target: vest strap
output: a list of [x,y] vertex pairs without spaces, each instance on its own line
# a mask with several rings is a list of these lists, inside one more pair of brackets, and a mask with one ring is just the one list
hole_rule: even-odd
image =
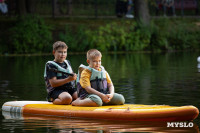
[[48,64],[52,64],[57,67],[58,71],[71,74],[72,73],[73,73],[72,69],[67,60],[64,60],[64,61],[67,65],[67,69],[62,68],[62,67],[55,62],[53,61],[48,61],[45,66],[44,77],[48,76],[46,74],[46,67]]
[[99,71],[95,69],[88,66],[86,66],[82,64],[79,66],[79,68],[77,80],[77,84],[79,82],[81,73],[82,71],[80,73],[80,69],[89,69],[87,70],[91,71],[92,75],[91,73],[90,81],[98,79],[102,79],[106,78],[106,72],[103,66],[100,66],[101,70],[102,71]]

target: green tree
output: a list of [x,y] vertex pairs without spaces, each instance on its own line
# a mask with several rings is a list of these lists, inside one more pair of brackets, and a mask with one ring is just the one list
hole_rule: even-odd
[[135,6],[135,16],[138,21],[143,24],[148,25],[149,25],[150,21],[149,9],[148,4],[148,0],[134,0],[135,4],[134,2]]
[[26,13],[34,14],[35,10],[35,6],[36,2],[35,0],[15,0],[16,2],[18,15],[20,16],[24,16],[28,14]]

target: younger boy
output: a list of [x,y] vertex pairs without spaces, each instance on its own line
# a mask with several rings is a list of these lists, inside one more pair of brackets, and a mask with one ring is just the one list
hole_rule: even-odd
[[[49,61],[46,63],[44,75],[47,91],[48,95],[48,99],[54,103],[52,104],[59,104],[57,105],[63,104],[67,104],[65,105],[71,104],[72,100],[75,100],[77,97],[77,92],[75,86],[75,81],[77,77],[75,73],[74,74],[70,63],[67,59],[66,61],[67,53],[68,46],[63,42],[59,41],[58,41],[53,44],[53,53],[54,57],[55,57],[53,61]],[[69,76],[68,74],[64,74],[66,73],[70,73],[74,76]]]
[[[72,102],[72,105],[77,106],[93,106],[112,105],[119,105],[124,104],[125,100],[123,96],[123,95],[115,93],[114,91],[114,87],[109,75],[105,70],[103,66],[101,66],[101,59],[102,55],[99,51],[95,49],[92,49],[87,52],[87,63],[90,65],[88,66],[81,65],[79,69],[79,74],[77,80],[77,86],[78,94],[79,98]],[[80,82],[79,79],[79,75],[80,77]],[[82,73],[81,71],[82,68]]]

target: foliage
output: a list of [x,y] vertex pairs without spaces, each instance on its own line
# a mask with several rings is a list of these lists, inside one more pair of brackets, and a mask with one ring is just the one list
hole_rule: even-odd
[[147,37],[145,32],[142,32],[142,28],[138,28],[135,33],[134,31],[136,28],[136,24],[135,22],[133,26],[129,21],[125,22],[120,26],[117,25],[119,24],[115,22],[98,27],[96,30],[89,29],[82,26],[77,27],[76,31],[73,27],[71,29],[67,24],[65,31],[65,33],[61,33],[60,36],[60,40],[62,40],[69,44],[72,51],[84,51],[88,49],[89,48],[97,48],[101,50],[102,51],[120,51],[127,50],[125,51],[137,50],[141,50],[148,44],[145,42],[149,42],[149,38]]
[[172,20],[165,18],[166,19],[162,19],[158,22],[154,22],[154,27],[152,32],[151,47],[152,50],[193,50],[198,49],[200,48],[199,45],[200,40],[198,36],[200,36],[200,27],[197,26],[190,22],[188,22],[183,19],[181,21],[179,20]]
[[[85,20],[81,23],[74,24],[70,20],[68,24],[60,25],[64,22],[57,26],[58,22],[54,23],[54,25],[50,25],[55,29],[50,29],[44,22],[41,18],[34,16],[33,17],[29,16],[30,17],[25,17],[19,21],[13,26],[9,30],[5,30],[6,33],[1,33],[0,44],[0,53],[7,53],[4,51],[9,51],[8,53],[43,53],[50,52],[52,48],[52,38],[51,34],[58,35],[56,39],[54,35],[54,40],[60,40],[65,42],[69,46],[70,52],[82,52],[92,48],[98,49],[102,51],[145,51],[163,51],[186,50],[196,50],[200,49],[200,44],[199,46],[200,38],[200,26],[198,26],[198,21],[194,20],[161,18],[159,19],[154,19],[149,26],[144,26],[140,24],[133,20],[129,20],[125,19],[111,21],[91,20],[87,21]],[[98,21],[98,24],[94,23]]]
[[145,28],[141,26],[141,27],[136,24],[135,22],[131,23],[130,21],[126,21],[122,23],[119,23],[121,24],[115,22],[108,24],[104,26],[101,26],[96,30],[92,32],[91,30],[90,33],[88,37],[90,40],[89,39],[90,45],[90,47],[94,48],[98,48],[102,51],[125,51],[142,50],[146,48],[147,47],[150,40],[150,37],[148,33],[143,31],[144,29]]
[[23,17],[16,23],[17,24],[9,29],[10,35],[9,41],[11,53],[38,53],[47,51],[48,47],[48,44],[51,42],[52,38],[50,29],[51,28],[44,23],[44,20],[39,17],[35,16],[25,16],[27,17]]
[[156,26],[156,22],[152,22],[151,26],[152,30],[151,35],[150,50],[153,51],[168,50],[170,49],[169,44],[167,37],[169,33],[170,32],[166,32],[167,30],[170,26],[168,25],[169,23],[168,24],[168,19],[163,19],[160,21],[159,22]]
[[194,25],[189,23],[190,24],[182,23],[181,24],[177,24],[176,27],[175,25],[173,31],[169,32],[171,33],[168,37],[168,39],[171,45],[172,49],[179,50],[194,49],[199,48],[199,44],[200,40],[199,38],[200,34],[200,31],[192,28],[194,28]]
[[59,39],[63,41],[69,46],[71,52],[72,51],[83,51],[88,48],[88,47],[89,41],[88,43],[87,37],[85,31],[87,28],[82,25],[81,25],[77,27],[75,28],[77,29],[70,28],[70,25],[66,25],[66,27],[64,33],[61,32],[59,35]]
[[168,19],[164,18],[159,21],[152,21],[151,26],[145,26],[137,23],[133,21],[126,20],[118,22],[113,22],[100,26],[94,30],[88,27],[80,26],[75,29],[67,25],[65,32],[60,35],[60,39],[65,41],[68,45],[69,44],[72,51],[85,51],[91,48],[96,48],[102,51],[146,51],[144,50],[153,51],[159,51],[182,50],[190,50],[199,49],[199,40],[198,36],[200,35],[200,31],[197,29],[195,29],[195,25],[190,24],[186,23],[181,23],[178,21],[172,21]]

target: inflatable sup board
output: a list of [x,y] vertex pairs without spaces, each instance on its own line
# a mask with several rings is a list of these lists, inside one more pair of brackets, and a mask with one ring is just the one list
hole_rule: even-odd
[[19,113],[23,115],[32,114],[30,115],[54,116],[72,118],[78,118],[76,117],[83,118],[105,119],[123,120],[136,121],[189,121],[193,120],[198,117],[199,112],[198,108],[195,107],[190,105],[191,106],[180,106],[158,105],[144,105],[136,104],[114,105],[110,106],[92,107],[83,107],[68,105],[55,105],[49,102],[43,101],[12,101],[8,102],[5,102],[2,107],[2,111]]

